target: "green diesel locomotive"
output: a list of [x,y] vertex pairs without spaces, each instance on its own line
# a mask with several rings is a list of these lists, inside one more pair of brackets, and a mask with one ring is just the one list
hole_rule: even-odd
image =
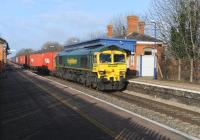
[[60,77],[64,79],[75,81],[80,83],[86,86],[98,89],[99,90],[121,90],[125,88],[126,84],[126,52],[118,47],[113,45],[111,46],[104,46],[84,48],[73,50],[68,51],[64,51],[60,53],[56,56],[56,76]]

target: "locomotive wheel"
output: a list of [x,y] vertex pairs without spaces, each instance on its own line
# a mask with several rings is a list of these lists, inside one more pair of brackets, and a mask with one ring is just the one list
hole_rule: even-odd
[[92,82],[92,88],[97,88],[97,78],[95,76],[94,79]]
[[120,82],[118,88],[119,91],[121,91],[125,90],[128,84],[127,82]]
[[87,80],[84,79],[83,82],[83,84],[86,88],[87,84]]
[[90,78],[87,78],[86,82],[86,86],[89,87],[91,87],[91,82]]
[[97,83],[95,82],[92,83],[92,88],[97,88]]
[[105,89],[105,86],[103,82],[102,81],[98,81],[97,86],[97,90],[102,91]]

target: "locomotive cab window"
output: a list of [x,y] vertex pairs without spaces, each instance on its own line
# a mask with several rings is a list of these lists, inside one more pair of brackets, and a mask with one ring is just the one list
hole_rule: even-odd
[[125,58],[124,54],[114,54],[114,62],[117,63],[124,63],[125,62]]
[[100,63],[111,63],[111,54],[100,54]]

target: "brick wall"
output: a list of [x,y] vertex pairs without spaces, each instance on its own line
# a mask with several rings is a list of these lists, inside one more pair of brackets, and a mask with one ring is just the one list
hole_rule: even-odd
[[5,65],[4,65],[6,62],[6,58],[7,60],[6,55],[6,51],[3,46],[3,44],[0,44],[0,72],[3,70]]
[[[137,43],[136,48],[134,59],[134,64],[133,68],[130,69],[132,70],[136,70],[137,58],[137,56],[144,55],[144,49],[149,48],[154,49],[155,47],[155,45],[148,45],[144,44],[146,45],[138,44]],[[161,46],[163,45],[156,45],[157,53],[158,62],[161,66],[161,62],[163,58],[164,54],[164,47]]]
[[4,45],[0,44],[0,61],[4,60],[3,59],[3,46]]

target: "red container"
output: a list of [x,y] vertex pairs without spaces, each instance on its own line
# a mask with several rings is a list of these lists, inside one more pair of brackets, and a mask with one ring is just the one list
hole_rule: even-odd
[[22,55],[18,57],[18,62],[21,66],[22,65],[26,64],[26,56],[24,55]]
[[31,67],[42,67],[43,63],[42,62],[42,54],[30,54],[29,61]]
[[46,66],[47,67],[49,71],[51,71],[55,70],[55,58],[57,54],[57,52],[44,52],[46,53],[42,53],[42,58],[43,66]]
[[28,55],[30,54],[26,55],[25,60],[26,66],[30,66],[30,55]]

